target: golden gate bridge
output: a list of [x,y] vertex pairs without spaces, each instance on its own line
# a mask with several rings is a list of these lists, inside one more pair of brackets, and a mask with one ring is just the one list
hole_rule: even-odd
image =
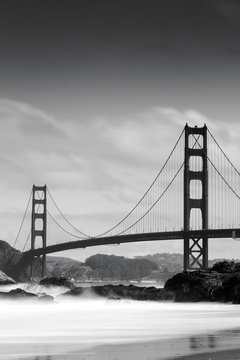
[[[240,238],[240,173],[223,150],[206,125],[202,127],[191,127],[186,124],[168,157],[150,186],[136,204],[122,219],[109,229],[99,234],[89,235],[74,226],[62,212],[47,186],[33,186],[19,230],[14,245],[16,246],[21,233],[28,209],[32,202],[31,221],[30,229],[23,248],[23,254],[14,270],[15,277],[28,264],[33,262],[34,257],[42,257],[42,273],[44,277],[46,265],[46,255],[64,250],[104,245],[138,242],[169,240],[183,240],[183,259],[184,269],[208,268],[208,240],[212,238]],[[49,239],[47,221],[51,222],[71,239],[67,241],[64,239],[61,243]],[[67,227],[60,224],[57,218],[47,208],[50,201]]]

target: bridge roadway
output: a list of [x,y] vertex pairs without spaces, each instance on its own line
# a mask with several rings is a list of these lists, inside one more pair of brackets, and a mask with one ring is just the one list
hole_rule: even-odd
[[197,230],[192,230],[187,232],[181,231],[158,232],[152,233],[133,234],[129,235],[123,235],[104,237],[98,237],[81,240],[79,240],[63,243],[48,246],[44,248],[39,248],[34,250],[30,250],[23,253],[24,258],[30,258],[39,256],[44,254],[48,254],[72,249],[81,248],[85,248],[95,246],[118,244],[124,243],[139,242],[155,241],[172,240],[177,240],[184,239],[185,236],[188,235],[193,238],[201,238],[205,236],[210,239],[211,238],[240,238],[240,228],[235,228],[233,229],[219,229]]

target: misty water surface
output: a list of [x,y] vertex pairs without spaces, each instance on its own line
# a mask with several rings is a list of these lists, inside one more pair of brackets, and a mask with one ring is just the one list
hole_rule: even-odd
[[56,301],[52,303],[44,303],[27,301],[1,301],[0,314],[0,359],[53,359],[57,359],[59,354],[68,354],[60,359],[75,359],[72,353],[78,353],[78,358],[82,359],[85,351],[90,355],[86,358],[92,359],[89,349],[100,346],[137,343],[141,344],[157,340],[163,341],[183,337],[189,339],[188,349],[197,347],[199,334],[203,336],[209,348],[216,346],[213,334],[217,331],[229,330],[240,326],[240,314],[238,305],[214,304],[207,303],[195,304],[181,304],[169,302],[144,302],[128,300],[109,300],[94,296],[90,291],[85,297],[77,298],[69,298],[58,296],[64,289],[55,287],[47,289],[41,286],[32,286],[31,290],[40,293],[46,291],[52,295],[56,296]]

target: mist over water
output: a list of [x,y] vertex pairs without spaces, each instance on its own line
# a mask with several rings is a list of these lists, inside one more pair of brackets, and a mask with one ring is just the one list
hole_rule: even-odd
[[[163,341],[173,338],[189,337],[212,334],[217,331],[233,329],[240,325],[239,305],[213,304],[208,303],[194,304],[183,304],[168,302],[146,302],[127,300],[110,300],[97,297],[89,291],[81,298],[58,296],[64,289],[56,287],[47,288],[42,286],[22,284],[23,289],[34,292],[41,293],[45,292],[56,297],[54,303],[42,303],[38,301],[25,300],[13,301],[1,301],[0,320],[0,359],[23,359],[28,358],[33,360],[40,359],[82,359],[81,354],[90,349],[108,344],[113,345],[135,343],[141,343],[158,340]],[[7,292],[12,286],[5,287]]]

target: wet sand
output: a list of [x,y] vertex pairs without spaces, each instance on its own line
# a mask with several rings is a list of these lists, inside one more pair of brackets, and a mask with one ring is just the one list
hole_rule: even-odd
[[156,347],[149,346],[149,344],[134,344],[128,345],[124,344],[117,348],[114,346],[110,346],[102,347],[101,351],[98,349],[90,349],[83,352],[73,354],[65,355],[40,357],[36,359],[43,360],[109,360],[175,360],[240,360],[240,348],[231,350],[215,351],[210,352],[193,354],[189,355],[171,355],[166,357],[163,353],[160,356],[161,349],[156,349]]
[[[176,360],[240,360],[240,346],[239,349],[230,350],[222,351],[211,352],[207,353],[203,353],[192,355],[180,357],[177,357]],[[168,359],[170,360],[172,358]]]
[[[125,344],[101,346],[101,348],[94,348],[81,354],[82,353],[74,354],[77,356],[70,359],[73,360],[79,359],[80,360],[176,360],[222,360],[240,360],[240,344],[239,349],[225,350],[214,351],[214,350],[206,352],[204,348],[200,352],[196,351],[189,354],[189,351],[185,349],[184,340],[182,344],[178,339],[175,343],[163,345],[162,342],[130,344]],[[67,359],[63,357],[58,359],[60,360]]]
[[193,354],[189,355],[180,355],[178,354],[166,356],[163,354],[162,349],[157,349],[158,347],[150,345],[146,343],[146,344],[128,344],[119,345],[119,347],[109,345],[107,346],[103,346],[101,350],[96,348],[74,353],[69,354],[40,356],[28,358],[30,360],[124,360],[170,360],[240,360],[240,348],[238,349],[227,350],[206,352]]
[[[106,344],[77,350],[63,354],[49,354],[45,356],[37,357],[38,360],[240,360],[240,333],[239,329],[234,331],[229,331],[183,338],[165,339],[166,340],[143,342]],[[31,360],[36,360],[36,357],[32,357]]]

